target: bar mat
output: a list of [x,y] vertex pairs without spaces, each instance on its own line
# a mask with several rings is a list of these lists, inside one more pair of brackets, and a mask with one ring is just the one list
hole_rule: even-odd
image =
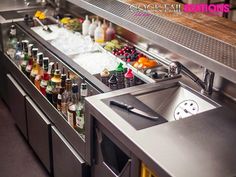
[[[132,126],[137,130],[139,130],[147,128],[160,124],[167,122],[164,118],[147,106],[139,100],[134,96],[130,94],[125,94],[123,95],[106,99],[102,100],[105,104],[106,104],[124,119]],[[151,120],[138,115],[134,114],[116,106],[112,105],[110,105],[110,101],[112,100],[119,101],[124,103],[127,104],[131,105],[136,108],[148,113],[150,113],[159,117],[159,119],[157,120]]]

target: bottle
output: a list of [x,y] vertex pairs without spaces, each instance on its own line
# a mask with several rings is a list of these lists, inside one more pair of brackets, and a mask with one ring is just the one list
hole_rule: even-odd
[[32,54],[33,44],[29,44],[28,47],[28,55],[29,59],[28,63],[26,67],[26,74],[28,78],[30,78],[31,72],[33,65],[33,59]]
[[110,77],[110,71],[109,73],[108,69],[105,68],[100,74],[101,80],[105,85],[109,86],[109,82],[108,81]]
[[16,45],[16,52],[14,58],[17,65],[18,66],[20,66],[20,62],[23,58],[24,56],[23,55],[22,46],[21,42],[18,41]]
[[30,80],[34,83],[35,78],[38,73],[37,59],[38,49],[39,48],[33,48],[32,51],[33,64],[32,69],[30,75]]
[[40,90],[42,94],[46,96],[46,90],[48,83],[48,82],[50,78],[49,74],[48,73],[48,69],[49,59],[48,57],[44,57],[43,59],[43,63],[44,73],[40,83]]
[[58,61],[56,64],[56,68],[54,72],[52,79],[51,77],[52,82],[53,82],[57,85],[61,85],[61,73],[58,66]]
[[10,28],[9,37],[7,43],[7,52],[6,52],[10,57],[10,58],[14,59],[15,57],[17,44],[16,29],[14,24],[12,24]]
[[120,89],[124,88],[124,70],[122,62],[121,64],[120,62],[116,69],[117,84],[117,88]]
[[104,40],[106,40],[106,31],[108,27],[108,26],[105,19],[103,19],[103,23],[102,26],[104,33]]
[[94,34],[94,36],[95,42],[100,43],[104,43],[105,40],[104,31],[101,25],[101,22],[99,22]]
[[125,87],[131,87],[135,85],[134,80],[134,75],[132,71],[132,69],[127,69],[129,70],[125,73],[124,77],[125,75]]
[[21,62],[20,66],[21,70],[25,75],[26,73],[26,67],[28,64],[29,57],[28,56],[28,47],[29,41],[27,40],[23,40],[22,43],[23,52],[23,56],[24,56],[22,61]]
[[65,68],[63,65],[61,76],[61,86],[65,91],[65,86],[66,80],[67,76],[66,78]]
[[116,90],[117,88],[117,78],[115,74],[112,74],[112,75],[108,81],[109,82],[109,86],[112,90]]
[[72,87],[72,94],[71,101],[69,98],[68,103],[68,112],[67,110],[68,123],[70,124],[71,128],[72,126],[75,130],[77,126],[76,121],[77,116],[78,104],[79,100],[78,93],[78,84],[73,84]]
[[35,77],[34,83],[37,89],[38,88],[40,91],[40,85],[41,79],[43,75],[43,53],[38,53],[37,56],[37,68],[38,72],[36,76]]
[[92,19],[92,22],[89,27],[89,34],[92,39],[94,36],[97,25],[95,23],[94,19]]
[[84,81],[81,83],[80,90],[80,97],[79,104],[77,108],[76,115],[77,115],[76,118],[76,129],[79,133],[84,134],[85,130],[85,119],[84,114],[85,110],[84,112],[85,104],[85,99],[88,95],[88,90],[87,85]]
[[115,29],[113,27],[112,23],[110,22],[109,26],[106,31],[106,35],[105,35],[106,37],[106,41],[110,41],[114,39],[115,39]]
[[98,26],[98,24],[100,21],[99,22],[99,18],[100,17],[96,16],[95,25]]
[[50,62],[49,64],[49,68],[48,73],[50,76],[51,79],[54,75],[55,69],[55,63],[54,62]]
[[52,103],[52,91],[54,86],[51,80],[49,80],[46,88],[46,96],[50,103]]
[[62,104],[61,106],[62,99],[62,95],[65,90],[65,88],[61,87],[60,86],[60,90],[57,96],[57,110],[61,112],[62,110]]
[[82,25],[82,33],[84,36],[89,34],[89,27],[91,23],[89,20],[88,15],[86,15],[86,17]]
[[72,87],[72,82],[70,78],[70,74],[68,70],[68,73],[66,81],[66,87],[64,93],[62,95],[61,105],[62,113],[66,116],[67,116],[68,106],[68,101],[71,96],[72,92],[71,93],[72,89],[71,91]]

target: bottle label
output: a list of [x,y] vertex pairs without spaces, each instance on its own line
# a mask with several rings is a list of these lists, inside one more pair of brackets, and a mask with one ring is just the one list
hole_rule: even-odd
[[10,32],[11,35],[14,36],[16,35],[16,29],[11,29]]
[[32,65],[27,65],[26,70],[28,72],[30,72],[32,69]]
[[67,113],[67,105],[64,101],[62,104],[61,102],[61,110],[64,115],[68,114]]
[[76,112],[76,126],[80,129],[84,129],[85,120],[84,119],[84,114],[81,112],[83,112],[82,109],[78,109]]
[[12,60],[15,56],[16,50],[12,48],[9,48],[7,51],[7,53]]
[[68,118],[68,122],[71,127],[74,127],[74,116],[73,112],[68,111],[67,116]]

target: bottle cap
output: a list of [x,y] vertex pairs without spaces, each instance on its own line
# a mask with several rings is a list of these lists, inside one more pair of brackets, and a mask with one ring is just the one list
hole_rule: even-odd
[[36,57],[38,52],[38,48],[32,48],[32,56],[35,58]]
[[134,73],[133,75],[132,69],[128,69],[128,70],[125,74],[125,78],[134,78]]
[[47,57],[43,57],[43,67],[46,72],[48,70],[49,62],[49,58]]
[[110,84],[116,84],[117,82],[117,78],[113,73],[112,75],[108,81]]
[[28,55],[31,56],[32,54],[32,50],[34,45],[33,44],[29,44],[28,47]]
[[79,89],[78,84],[74,83],[72,85],[72,92],[74,93],[78,93]]
[[122,62],[121,64],[120,62],[116,69],[116,71],[121,72],[125,71],[124,70]]
[[106,67],[100,74],[101,77],[109,77],[110,75],[110,73]]
[[37,62],[41,67],[43,64],[43,57],[44,57],[42,52],[41,52],[37,54]]

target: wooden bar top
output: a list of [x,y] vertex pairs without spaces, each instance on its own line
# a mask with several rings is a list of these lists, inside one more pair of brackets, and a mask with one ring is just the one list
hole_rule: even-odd
[[[224,42],[232,45],[236,48],[236,22],[234,22],[228,19],[219,16],[206,14],[202,13],[192,13],[180,12],[182,13],[174,12],[163,12],[153,11],[153,13],[171,21],[175,22],[205,34],[213,37]],[[172,0],[119,0],[122,2],[127,3],[132,5],[143,4],[147,5],[150,4],[155,4],[159,6],[160,7],[164,7],[164,4],[174,4],[178,3]],[[144,19],[145,21],[145,16]]]

